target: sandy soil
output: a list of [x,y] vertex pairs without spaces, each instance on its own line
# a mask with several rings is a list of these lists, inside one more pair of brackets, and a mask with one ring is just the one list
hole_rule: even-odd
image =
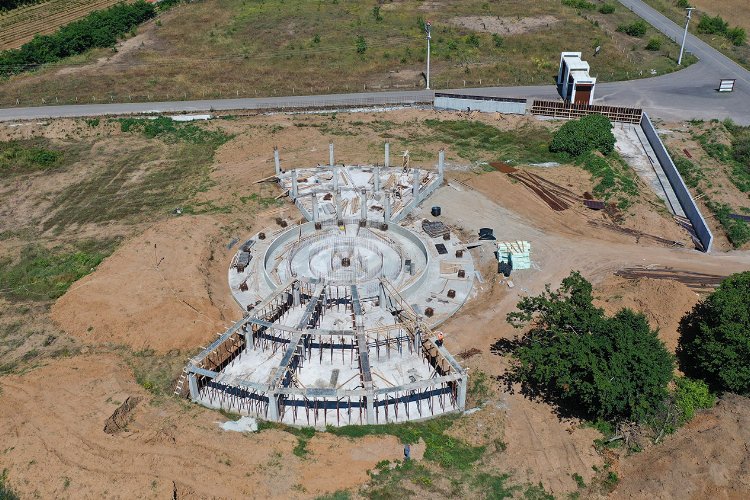
[[[115,355],[92,354],[56,361],[23,376],[3,377],[0,381],[2,392],[0,439],[3,443],[0,464],[11,469],[11,485],[22,497],[131,498],[288,498],[309,497],[362,484],[367,478],[366,471],[382,460],[402,458],[403,449],[395,437],[371,437],[355,441],[326,435],[314,436],[308,445],[309,458],[301,459],[292,454],[297,439],[282,431],[265,431],[259,434],[245,435],[220,430],[218,424],[227,420],[213,411],[171,400],[155,405],[149,403],[150,396],[133,381],[132,374]],[[113,435],[104,433],[105,420],[131,394],[146,398],[136,408],[127,430]],[[424,447],[412,448],[420,457]]]
[[[313,454],[303,461],[291,453],[297,439],[285,432],[268,431],[246,437],[218,430],[215,422],[224,420],[218,413],[172,399],[152,401],[119,357],[102,351],[100,344],[120,343],[139,349],[147,347],[160,351],[196,349],[242,313],[233,303],[226,284],[226,270],[231,254],[226,242],[269,224],[270,213],[258,214],[237,201],[240,196],[264,189],[254,182],[273,173],[272,147],[279,143],[284,166],[327,162],[327,140],[335,140],[337,162],[380,161],[382,133],[392,134],[392,152],[400,151],[420,120],[431,117],[456,118],[450,114],[410,110],[387,114],[339,114],[334,121],[330,116],[256,116],[217,123],[237,137],[218,151],[212,177],[216,184],[200,198],[234,205],[234,213],[169,218],[130,238],[90,276],[77,283],[54,307],[51,315],[61,327],[89,346],[87,355],[46,360],[43,365],[24,374],[0,378],[0,451],[0,468],[10,468],[10,484],[23,495],[101,497],[188,496],[313,497],[326,491],[355,487],[367,481],[366,471],[380,460],[401,458],[402,450],[395,437],[351,441],[317,434],[308,445]],[[605,459],[592,448],[597,432],[574,421],[562,421],[548,406],[505,391],[492,380],[506,369],[507,360],[490,351],[497,340],[518,334],[504,320],[522,295],[540,293],[546,283],[556,284],[574,268],[594,283],[607,309],[626,305],[645,312],[669,345],[679,309],[688,308],[695,297],[671,283],[643,281],[632,283],[612,278],[612,272],[625,266],[654,264],[723,275],[750,267],[748,252],[705,255],[686,249],[673,249],[588,225],[588,219],[601,216],[574,210],[554,212],[519,184],[512,184],[504,173],[468,174],[471,165],[448,150],[451,184],[435,192],[433,201],[443,207],[444,220],[474,235],[479,227],[494,227],[499,238],[532,240],[534,269],[513,273],[514,289],[499,281],[490,248],[471,250],[484,279],[460,313],[443,325],[448,349],[455,353],[477,348],[480,352],[465,362],[471,372],[484,371],[493,385],[493,398],[483,409],[463,420],[450,432],[472,444],[487,444],[490,451],[480,466],[514,474],[513,481],[539,483],[560,497],[576,489],[573,472],[588,480]],[[143,396],[126,433],[104,434],[104,422],[128,396]],[[656,447],[650,452],[664,463],[690,461],[690,442],[677,433],[674,448]],[[637,487],[638,459],[645,454],[624,460],[622,492]],[[654,219],[632,219],[643,230],[664,236],[673,231],[660,214]],[[545,173],[557,183],[591,183],[566,167]],[[529,118],[497,120],[488,115],[476,119],[508,128],[524,124]],[[419,144],[426,156],[416,164],[433,165],[439,144]],[[689,465],[699,475],[710,475],[711,464]],[[295,218],[295,209],[288,204],[271,211]],[[376,132],[375,120],[395,122],[386,132]],[[732,418],[733,413],[720,405],[717,418]],[[661,486],[666,491],[679,486],[677,482]],[[737,446],[726,448],[733,461]]]
[[679,338],[678,329],[680,319],[699,301],[700,297],[685,285],[674,281],[643,278],[635,280],[628,280],[615,276],[610,276],[596,286],[595,291],[596,300],[595,305],[603,307],[608,314],[613,314],[623,308],[627,308],[644,313],[652,328],[659,330],[659,337],[665,344],[670,351],[675,352]]
[[677,434],[665,438],[662,444],[650,448],[633,456],[623,464],[621,471],[622,480],[612,498],[631,498],[740,499],[747,498],[750,487],[750,454],[747,444],[750,440],[750,400],[737,396],[727,396],[713,409],[700,414]]
[[560,21],[555,17],[550,15],[544,15],[535,17],[507,17],[485,16],[474,16],[458,17],[451,19],[451,23],[471,30],[498,34],[504,36],[511,36],[546,29]]

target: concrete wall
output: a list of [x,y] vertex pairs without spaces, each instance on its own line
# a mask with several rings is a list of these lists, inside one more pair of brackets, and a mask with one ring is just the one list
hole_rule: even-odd
[[657,133],[647,114],[644,111],[641,121],[641,127],[656,155],[683,210],[687,217],[691,222],[703,247],[706,252],[710,251],[713,239],[713,235],[672,160]]
[[521,99],[479,96],[470,96],[454,94],[435,93],[434,108],[439,109],[465,111],[469,110],[494,113],[495,112],[506,114],[526,114],[527,99]]

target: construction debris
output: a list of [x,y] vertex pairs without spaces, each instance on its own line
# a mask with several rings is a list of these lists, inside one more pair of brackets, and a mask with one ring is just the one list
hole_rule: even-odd
[[616,275],[628,279],[650,278],[651,279],[663,279],[677,281],[684,284],[695,291],[702,292],[707,292],[716,288],[727,276],[709,274],[680,270],[676,270],[670,267],[630,267],[624,268],[614,273]]
[[450,230],[443,222],[437,221],[430,221],[425,218],[422,222],[422,229],[432,238],[436,238],[445,236],[446,234],[450,234]]

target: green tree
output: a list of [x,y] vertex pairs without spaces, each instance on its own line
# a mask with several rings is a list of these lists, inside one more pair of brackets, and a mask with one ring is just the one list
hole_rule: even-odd
[[584,418],[614,421],[645,419],[659,409],[668,396],[667,387],[673,373],[673,359],[642,314],[624,308],[612,317],[607,317],[603,310],[593,306],[592,285],[576,271],[563,280],[558,291],[552,291],[548,285],[540,296],[522,298],[517,307],[519,311],[508,314],[508,321],[516,327],[532,326],[512,353],[517,363],[508,375],[509,381],[520,382],[526,393],[539,396],[559,406],[562,411]]
[[731,276],[724,280],[715,292],[694,307],[681,321],[679,329],[680,337],[677,354],[683,371],[693,377],[703,379],[715,390],[746,394],[750,393],[750,272],[743,272]]
[[578,120],[572,120],[565,123],[555,134],[549,148],[551,152],[566,152],[572,156],[577,157],[594,150],[598,150],[607,156],[614,151],[615,138],[612,132],[612,124],[610,120],[602,115],[595,114],[586,116]]

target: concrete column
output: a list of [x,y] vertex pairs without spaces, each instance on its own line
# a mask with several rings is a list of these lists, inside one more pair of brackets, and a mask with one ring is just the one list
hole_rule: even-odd
[[339,169],[337,166],[333,166],[333,179],[334,191],[338,192],[339,188]]
[[386,305],[386,297],[384,288],[381,283],[379,290],[379,307],[385,309]]
[[458,392],[458,398],[457,396],[458,407],[460,410],[464,410],[466,405],[467,387],[467,377],[465,376],[459,381]]
[[298,182],[297,169],[292,170],[292,186],[291,191],[293,200],[294,199],[296,199],[298,195]]
[[413,171],[413,181],[412,192],[414,197],[417,198],[419,192],[420,184],[420,170],[416,168]]
[[366,422],[368,425],[372,425],[376,424],[375,418],[374,403],[374,393],[368,391],[368,395],[366,397]]
[[439,178],[439,182],[442,183],[444,179],[445,161],[445,152],[442,148],[439,152],[438,174]]
[[268,395],[268,412],[267,417],[269,421],[278,421],[278,397],[276,394],[270,393]]
[[199,393],[196,374],[190,372],[188,375],[189,382],[190,396],[192,400],[197,400],[199,396]]
[[390,197],[388,193],[384,193],[384,220],[387,224],[391,219],[391,210]]
[[312,217],[314,222],[318,222],[319,218],[318,198],[316,193],[312,193]]
[[274,153],[275,171],[277,176],[278,176],[282,173],[281,170],[280,163],[279,152],[277,147],[274,147]]
[[367,218],[367,201],[366,190],[365,192],[364,190],[360,192],[360,204],[361,216],[361,220],[366,220]]
[[293,287],[293,304],[296,308],[297,307],[301,305],[301,295],[300,291],[299,286],[295,285]]
[[414,342],[414,348],[415,352],[419,353],[419,351],[421,348],[422,343],[421,342],[421,331],[418,327],[415,331]]
[[339,195],[338,191],[334,191],[333,196],[333,200],[335,212],[335,217],[337,221],[341,218],[340,208],[339,201]]
[[386,141],[385,146],[385,152],[384,165],[386,168],[390,167],[390,143]]
[[374,170],[374,188],[376,193],[379,193],[381,189],[380,168],[379,166],[376,166]]
[[334,147],[333,143],[329,143],[329,166],[333,167],[335,165],[334,160]]

